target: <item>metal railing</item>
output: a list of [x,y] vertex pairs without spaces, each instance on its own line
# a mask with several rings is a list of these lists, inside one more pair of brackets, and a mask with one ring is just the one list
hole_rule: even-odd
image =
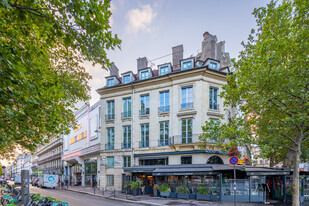
[[140,145],[139,143],[140,148],[144,148],[149,147],[149,141],[140,141]]
[[127,112],[122,112],[121,116],[123,120],[124,119],[127,118],[131,118],[131,111]]
[[114,150],[114,144],[106,144],[105,146],[106,150]]
[[150,111],[150,109],[148,108],[144,109],[143,109],[138,112],[140,112],[140,116],[144,116],[149,115]]
[[176,135],[170,138],[170,143],[171,145],[178,144],[183,144],[194,143],[198,143],[199,141],[198,137],[202,134],[189,134],[187,135]]
[[193,107],[193,102],[190,102],[186,103],[182,103],[181,106],[181,110],[183,110],[192,109]]
[[158,113],[166,113],[170,111],[170,106],[160,106],[162,107],[158,107]]
[[130,149],[131,147],[131,142],[127,142],[129,143],[122,143],[122,149]]
[[209,106],[210,109],[215,110],[219,110],[219,104],[215,103],[210,103]]
[[158,145],[159,147],[164,146],[169,146],[170,144],[170,139],[162,139],[158,140]]
[[109,114],[105,115],[106,120],[114,120],[115,118],[115,114],[113,113],[111,114]]

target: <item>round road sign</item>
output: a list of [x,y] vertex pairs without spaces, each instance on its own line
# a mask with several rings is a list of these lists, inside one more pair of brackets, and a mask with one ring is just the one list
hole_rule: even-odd
[[7,167],[3,166],[2,165],[2,169],[5,169]]
[[238,157],[234,156],[230,158],[229,161],[231,165],[236,165],[239,161]]

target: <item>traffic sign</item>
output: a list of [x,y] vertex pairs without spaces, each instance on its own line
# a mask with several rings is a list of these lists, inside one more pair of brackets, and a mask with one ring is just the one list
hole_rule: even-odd
[[3,166],[2,165],[2,169],[5,169],[7,167]]
[[238,157],[234,156],[232,156],[229,160],[230,164],[232,165],[236,165],[239,161]]

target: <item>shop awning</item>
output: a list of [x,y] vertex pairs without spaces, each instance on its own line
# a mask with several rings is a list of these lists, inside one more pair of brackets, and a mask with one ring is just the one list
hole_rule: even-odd
[[157,169],[153,171],[153,176],[165,176],[182,175],[217,175],[218,173],[213,171],[213,169],[209,167],[205,168],[177,168],[169,169],[171,168],[165,169]]

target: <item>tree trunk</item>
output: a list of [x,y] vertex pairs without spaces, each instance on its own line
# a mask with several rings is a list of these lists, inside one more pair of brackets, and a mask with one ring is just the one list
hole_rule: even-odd
[[300,186],[299,167],[301,152],[301,138],[299,138],[299,139],[296,151],[295,150],[294,161],[293,178],[293,193],[292,206],[300,206]]

